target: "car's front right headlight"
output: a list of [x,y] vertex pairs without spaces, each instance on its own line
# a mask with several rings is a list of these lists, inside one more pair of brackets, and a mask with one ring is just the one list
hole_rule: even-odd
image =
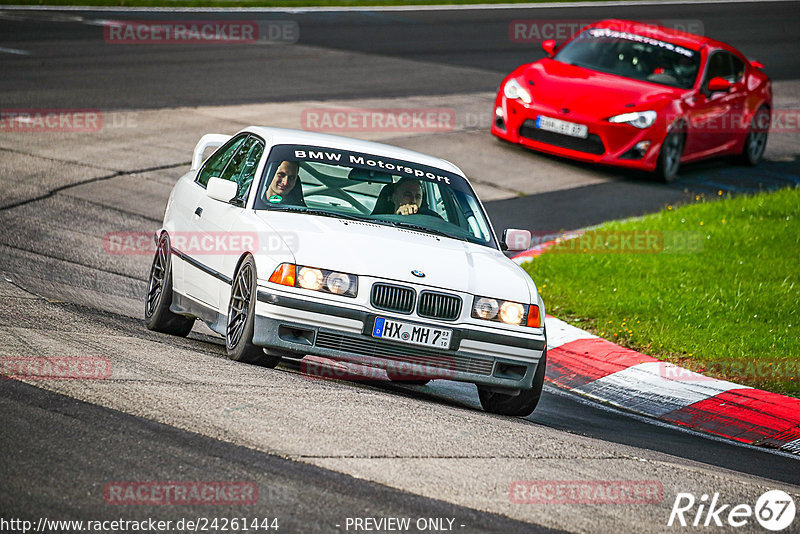
[[474,318],[482,319],[492,321],[497,321],[509,324],[540,328],[541,324],[539,309],[538,305],[530,305],[526,306],[520,303],[512,301],[508,301],[486,297],[475,297],[471,315]]
[[283,263],[276,268],[270,277],[269,281],[277,284],[317,291],[321,291],[337,295],[352,297],[357,296],[358,277],[355,275],[312,267]]
[[626,123],[641,129],[647,128],[653,125],[657,117],[656,111],[650,110],[645,111],[629,112],[614,116],[608,119],[611,123]]
[[503,88],[503,93],[506,98],[511,99],[519,100],[529,105],[532,101],[532,97],[529,91],[523,87],[515,78],[510,78],[505,84]]

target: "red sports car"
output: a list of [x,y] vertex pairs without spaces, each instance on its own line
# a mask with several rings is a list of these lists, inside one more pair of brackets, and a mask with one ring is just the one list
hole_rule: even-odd
[[585,27],[559,48],[553,39],[542,43],[548,57],[519,67],[504,79],[497,94],[491,132],[499,138],[537,150],[579,160],[653,171],[666,181],[674,180],[681,164],[713,156],[739,155],[745,164],[755,165],[763,157],[771,118],[772,99],[771,84],[760,63],[748,59],[729,45],[711,39],[661,27],[623,20],[605,20]]

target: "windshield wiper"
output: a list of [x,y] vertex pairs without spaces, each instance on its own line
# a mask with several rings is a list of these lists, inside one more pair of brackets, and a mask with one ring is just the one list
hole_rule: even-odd
[[461,237],[455,236],[445,232],[428,227],[420,225],[410,223],[395,221],[386,221],[393,226],[400,228],[406,228],[420,231],[426,233],[463,241],[468,241],[465,237]]
[[366,222],[378,224],[387,224],[387,221],[376,220],[366,217],[340,213],[298,206],[275,206],[270,208],[271,210],[278,211],[296,212],[327,217],[336,218],[361,222]]
[[307,207],[287,205],[282,205],[280,206],[276,205],[268,207],[267,211],[273,211],[296,212],[300,212],[304,213],[309,211]]

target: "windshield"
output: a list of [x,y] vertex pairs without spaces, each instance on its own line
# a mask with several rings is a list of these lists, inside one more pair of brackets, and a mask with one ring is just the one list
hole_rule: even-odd
[[265,166],[254,205],[255,209],[297,211],[320,215],[363,220],[416,230],[497,248],[485,215],[469,184],[461,176],[433,167],[379,156],[322,147],[294,145],[279,145],[272,148]]
[[554,58],[558,61],[625,77],[686,89],[693,87],[699,68],[699,52],[687,49],[674,44],[652,38],[630,33],[602,28],[588,29],[565,45]]

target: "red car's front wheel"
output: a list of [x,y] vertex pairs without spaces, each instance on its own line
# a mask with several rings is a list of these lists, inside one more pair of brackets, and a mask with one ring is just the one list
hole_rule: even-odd
[[684,129],[680,126],[675,126],[667,134],[662,145],[659,155],[655,173],[665,182],[671,182],[677,177],[684,146],[685,136]]
[[762,106],[755,114],[752,120],[743,148],[740,158],[742,162],[748,165],[755,165],[759,163],[763,157],[766,146],[771,116],[768,108]]

